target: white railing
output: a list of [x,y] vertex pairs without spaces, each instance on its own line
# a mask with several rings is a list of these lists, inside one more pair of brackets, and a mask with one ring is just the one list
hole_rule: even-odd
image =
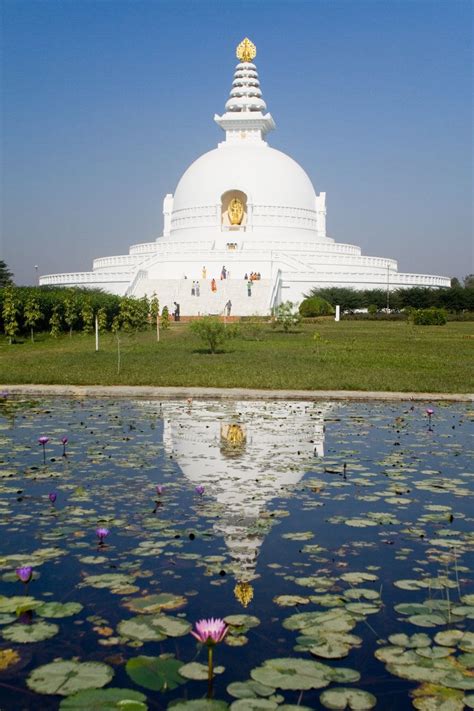
[[39,280],[40,285],[60,285],[73,284],[90,283],[113,282],[120,282],[129,281],[128,277],[123,272],[119,273],[113,273],[97,274],[93,272],[79,272],[75,273],[69,273],[46,275],[41,276]]
[[135,266],[138,262],[142,261],[143,258],[138,255],[116,255],[114,256],[97,258],[93,260],[93,270],[115,266]]
[[148,272],[139,268],[132,281],[126,291],[126,296],[130,296],[134,294],[135,289],[139,282],[148,277]]
[[141,243],[133,245],[129,248],[129,255],[154,253],[157,249],[157,242],[152,242],[150,243]]

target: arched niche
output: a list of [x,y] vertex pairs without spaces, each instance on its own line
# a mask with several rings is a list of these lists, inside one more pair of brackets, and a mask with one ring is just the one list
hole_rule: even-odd
[[230,190],[221,195],[221,229],[238,231],[246,226],[248,218],[247,209],[247,195],[243,192],[239,190]]

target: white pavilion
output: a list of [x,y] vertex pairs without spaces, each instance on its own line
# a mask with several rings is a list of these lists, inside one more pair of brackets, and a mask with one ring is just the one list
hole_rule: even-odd
[[[128,254],[96,258],[91,271],[40,276],[40,284],[99,288],[116,294],[139,297],[156,293],[162,307],[177,302],[183,315],[221,314],[230,299],[233,315],[266,315],[282,301],[300,302],[313,287],[343,286],[358,289],[382,288],[391,290],[416,286],[431,287],[450,287],[449,277],[398,272],[397,261],[390,258],[363,256],[359,247],[337,242],[326,233],[326,192],[316,193],[307,174],[292,158],[268,145],[264,138],[276,126],[263,98],[256,66],[252,61],[256,55],[255,46],[246,37],[237,48],[237,64],[228,101],[222,116],[214,115],[214,121],[226,133],[223,141],[193,162],[180,179],[174,193],[165,195],[163,206],[164,226],[162,235],[152,242],[132,245]],[[259,280],[248,281],[251,273],[259,275]]]

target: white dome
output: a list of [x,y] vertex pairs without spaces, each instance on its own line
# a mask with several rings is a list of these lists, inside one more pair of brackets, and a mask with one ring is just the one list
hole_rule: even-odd
[[251,145],[223,145],[199,157],[187,170],[179,181],[174,196],[173,211],[220,204],[222,194],[230,190],[238,190],[245,193],[250,204],[270,207],[287,208],[296,208],[314,211],[316,198],[313,186],[305,171],[289,156],[262,143]]

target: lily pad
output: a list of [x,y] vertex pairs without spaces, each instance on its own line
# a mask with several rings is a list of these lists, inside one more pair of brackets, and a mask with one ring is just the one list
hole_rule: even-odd
[[371,709],[376,705],[377,701],[376,697],[367,691],[345,687],[337,687],[324,691],[320,696],[320,701],[322,705],[329,709],[339,710],[350,709],[353,711],[365,711]]
[[[204,664],[197,662],[191,662],[183,665],[179,669],[179,674],[187,679],[194,680],[208,680],[208,666]],[[220,674],[225,671],[225,667],[218,666],[213,668],[214,674]]]
[[34,669],[26,680],[27,686],[35,692],[43,694],[58,694],[64,696],[68,696],[85,689],[101,688],[110,682],[114,674],[113,668],[101,662],[81,662],[74,660],[58,660]]
[[65,618],[79,613],[83,608],[82,604],[75,602],[62,603],[58,602],[46,602],[37,607],[35,611],[40,617],[51,618]]
[[279,708],[278,704],[276,702],[269,699],[259,698],[248,698],[235,701],[231,704],[230,709],[232,711],[274,711]]
[[66,698],[62,700],[59,707],[60,711],[147,711],[146,696],[140,692],[131,689],[109,688],[107,689],[101,689],[85,690]]
[[233,682],[227,686],[227,692],[236,699],[254,698],[257,696],[261,696],[265,697],[270,696],[275,693],[275,688],[263,685],[253,679],[243,682]]
[[3,628],[1,633],[4,639],[14,642],[21,643],[30,643],[42,641],[49,639],[56,635],[59,631],[59,628],[56,624],[41,621],[28,624],[22,624],[18,622],[8,627]]
[[181,608],[188,603],[184,596],[167,593],[160,593],[137,598],[133,598],[127,601],[125,605],[129,610],[143,614],[154,614],[163,610],[169,610]]
[[264,685],[287,690],[306,690],[316,688],[322,688],[330,684],[331,678],[331,668],[323,664],[309,660],[294,658],[277,658],[273,659],[265,660],[262,666],[255,668],[251,671],[251,677]]
[[179,673],[182,663],[174,658],[164,658],[144,656],[139,656],[129,660],[126,665],[126,671],[129,677],[137,684],[151,690],[164,692],[175,689],[186,681]]
[[198,699],[194,700],[180,700],[171,703],[168,707],[169,711],[224,711],[229,708],[228,704],[221,700],[205,699]]
[[254,616],[242,614],[240,615],[230,615],[225,617],[224,620],[229,626],[234,627],[244,627],[248,629],[256,627],[260,624],[260,619]]
[[152,624],[152,619],[146,616],[137,616],[130,619],[121,621],[117,627],[117,631],[121,636],[142,641],[161,641],[165,639],[166,635],[161,633],[159,629],[155,628]]
[[152,618],[151,624],[159,630],[163,634],[169,637],[179,637],[188,634],[192,626],[188,621],[180,618],[162,615],[157,617]]

